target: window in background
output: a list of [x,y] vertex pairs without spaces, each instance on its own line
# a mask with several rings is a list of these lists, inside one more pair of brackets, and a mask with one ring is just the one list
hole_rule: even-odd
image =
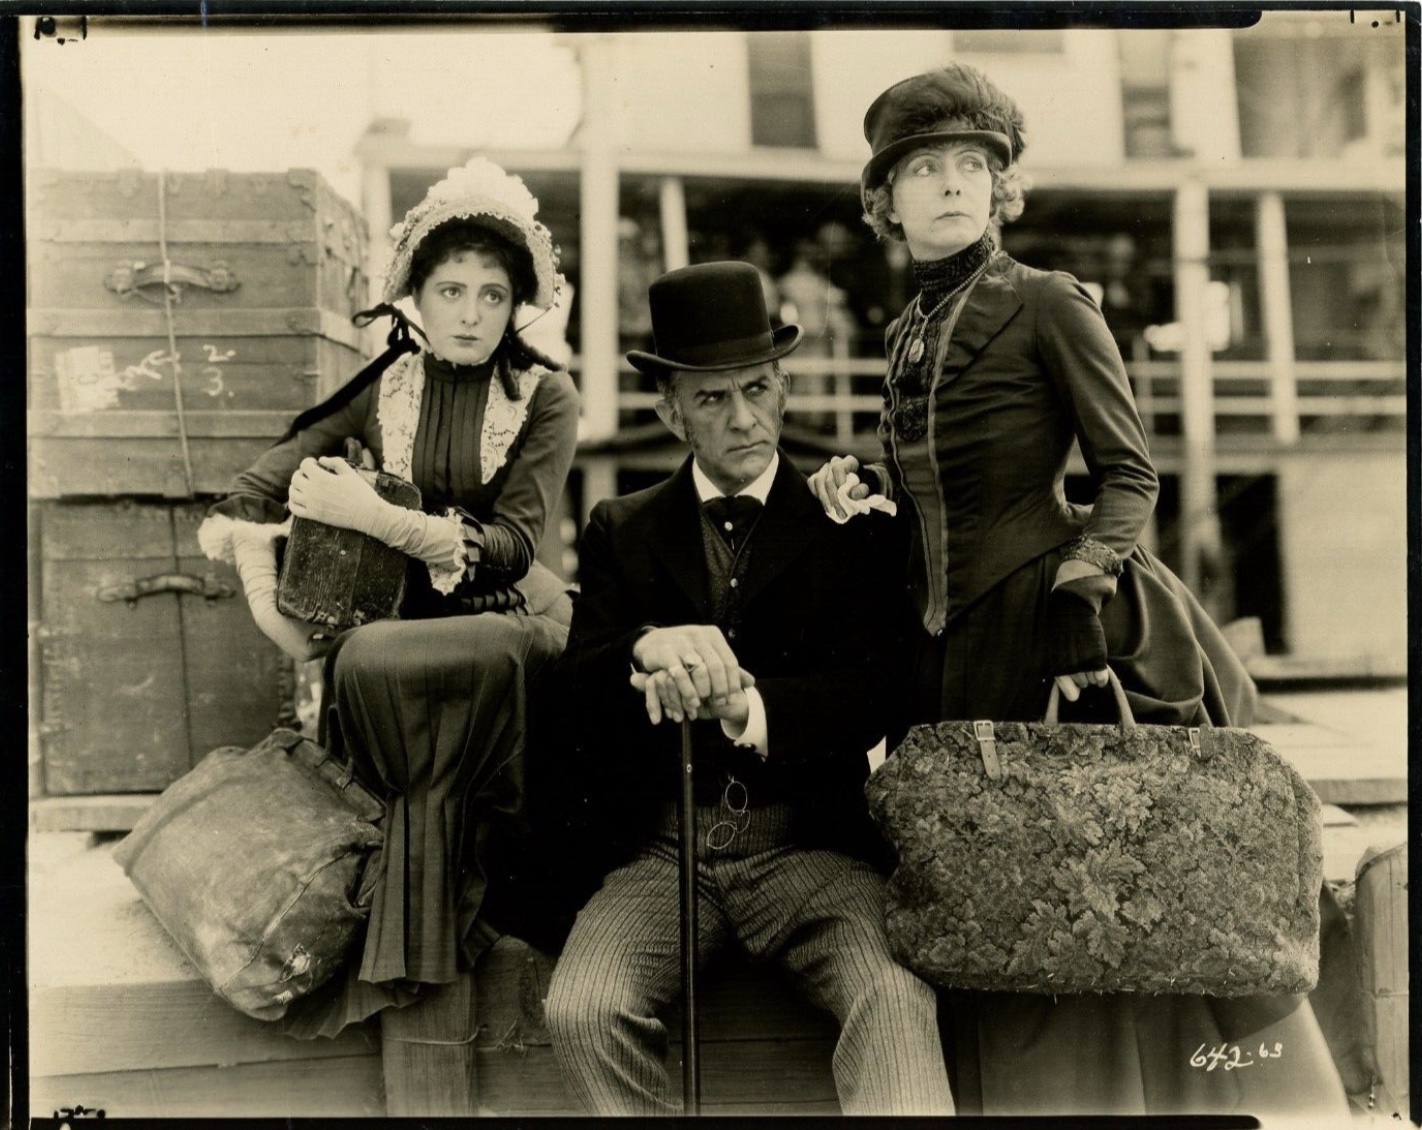
[[1121,73],[1126,149],[1127,156],[1134,158],[1170,157],[1176,153],[1171,137],[1169,70],[1171,35],[1170,30],[1140,29],[1121,30],[1117,35]]
[[815,126],[810,37],[807,32],[761,33],[747,35],[748,64],[751,110],[751,139],[754,146],[813,148],[818,144]]
[[1362,150],[1372,156],[1401,156],[1404,147],[1405,93],[1405,64],[1401,36],[1384,31],[1375,36],[1325,34],[1306,25],[1288,27],[1286,34],[1242,34],[1233,41],[1242,153],[1246,157],[1338,158]]
[[1351,195],[1345,199],[1286,199],[1290,272],[1297,357],[1302,360],[1401,361],[1405,355],[1405,255],[1402,201],[1380,196]]

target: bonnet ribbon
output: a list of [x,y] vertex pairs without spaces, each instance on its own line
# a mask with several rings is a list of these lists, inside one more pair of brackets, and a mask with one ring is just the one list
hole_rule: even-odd
[[393,324],[387,336],[387,349],[323,402],[301,413],[273,446],[285,443],[302,430],[340,410],[376,380],[402,355],[418,351],[419,347],[411,333],[411,329],[425,338],[423,330],[411,322],[395,305],[384,303],[360,312],[352,316],[352,323],[362,329],[380,317],[389,315]]

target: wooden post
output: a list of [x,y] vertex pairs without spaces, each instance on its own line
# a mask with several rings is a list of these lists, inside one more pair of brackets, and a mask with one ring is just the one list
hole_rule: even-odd
[[617,496],[616,457],[608,454],[599,454],[587,457],[583,463],[583,486],[581,502],[580,528],[586,528],[593,508],[599,501]]
[[1256,203],[1256,238],[1259,261],[1259,283],[1273,406],[1272,417],[1273,435],[1279,442],[1292,445],[1299,440],[1298,401],[1284,203],[1280,192],[1270,191],[1261,194]]
[[1186,181],[1175,191],[1173,229],[1176,317],[1184,332],[1180,360],[1180,395],[1183,442],[1180,505],[1181,577],[1218,622],[1232,618],[1220,588],[1226,584],[1217,503],[1215,474],[1212,358],[1207,339],[1205,294],[1209,278],[1209,236],[1208,191],[1200,181]]
[[683,180],[679,177],[669,175],[660,182],[659,199],[660,219],[663,253],[662,271],[671,271],[689,265],[689,240]]
[[453,983],[436,988],[427,998],[402,1008],[388,1008],[381,1013],[382,1055],[387,1117],[436,1117],[469,1116],[477,1114],[477,1027],[474,975],[465,972]]
[[[361,298],[366,302],[374,303],[381,301],[380,288],[383,284],[383,272],[388,264],[391,247],[389,232],[393,223],[390,179],[391,171],[381,158],[371,157],[363,167],[361,194],[363,210],[369,226],[366,272],[371,292]],[[363,348],[366,356],[373,356],[384,348],[384,338],[387,331],[385,321],[381,320],[366,329],[363,336]],[[322,389],[322,395],[328,395],[335,389]]]
[[584,97],[581,142],[581,251],[582,273],[580,290],[582,367],[581,398],[587,439],[600,441],[616,433],[618,424],[618,376],[617,239],[619,178],[614,136],[615,88],[611,38],[594,34],[580,44]]
[[1366,1003],[1367,1033],[1376,1055],[1382,1085],[1376,1098],[1378,1112],[1384,1116],[1409,1118],[1409,1028],[1408,853],[1405,843],[1379,854],[1364,858],[1358,867],[1355,908],[1359,956]]

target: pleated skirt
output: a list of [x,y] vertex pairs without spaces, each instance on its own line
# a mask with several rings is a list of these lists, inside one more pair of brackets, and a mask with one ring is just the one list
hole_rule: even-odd
[[385,847],[372,861],[365,881],[374,892],[367,932],[343,974],[291,1011],[284,1028],[294,1036],[332,1035],[386,1007],[410,1004],[430,987],[453,982],[501,934],[517,924],[510,877],[527,836],[524,763],[531,691],[545,665],[562,652],[567,638],[566,619],[543,615],[488,612],[433,620],[385,621],[363,626],[342,636],[331,663],[327,739],[334,753],[352,760],[358,775],[385,802]]

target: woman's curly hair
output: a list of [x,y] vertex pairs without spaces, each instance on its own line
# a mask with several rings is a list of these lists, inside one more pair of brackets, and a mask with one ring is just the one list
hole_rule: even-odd
[[[988,163],[992,178],[992,206],[988,226],[996,242],[1000,242],[1000,228],[1002,224],[1016,220],[1024,210],[1026,185],[1015,163],[1004,169],[996,157],[988,154]],[[880,240],[905,241],[902,226],[888,217],[893,209],[892,188],[897,172],[897,165],[888,175],[885,183],[866,192],[863,219]]]
[[[1016,164],[1025,146],[1023,113],[1012,98],[989,81],[982,72],[966,64],[954,63],[937,72],[938,82],[923,90],[920,102],[902,115],[898,125],[902,136],[931,132],[946,119],[955,119],[970,128],[1000,132],[1008,138],[1014,161],[1005,168],[995,155],[988,155],[992,178],[992,208],[988,227],[998,239],[1001,224],[1017,219],[1023,211],[1026,186]],[[864,220],[881,240],[904,241],[902,226],[888,219],[892,208],[892,188],[898,169],[897,163],[880,184],[864,191]]]
[[441,224],[425,236],[413,253],[409,271],[410,294],[417,294],[437,266],[461,254],[471,252],[491,257],[503,268],[510,280],[513,305],[529,302],[538,289],[532,258],[527,250],[474,218],[456,217]]

